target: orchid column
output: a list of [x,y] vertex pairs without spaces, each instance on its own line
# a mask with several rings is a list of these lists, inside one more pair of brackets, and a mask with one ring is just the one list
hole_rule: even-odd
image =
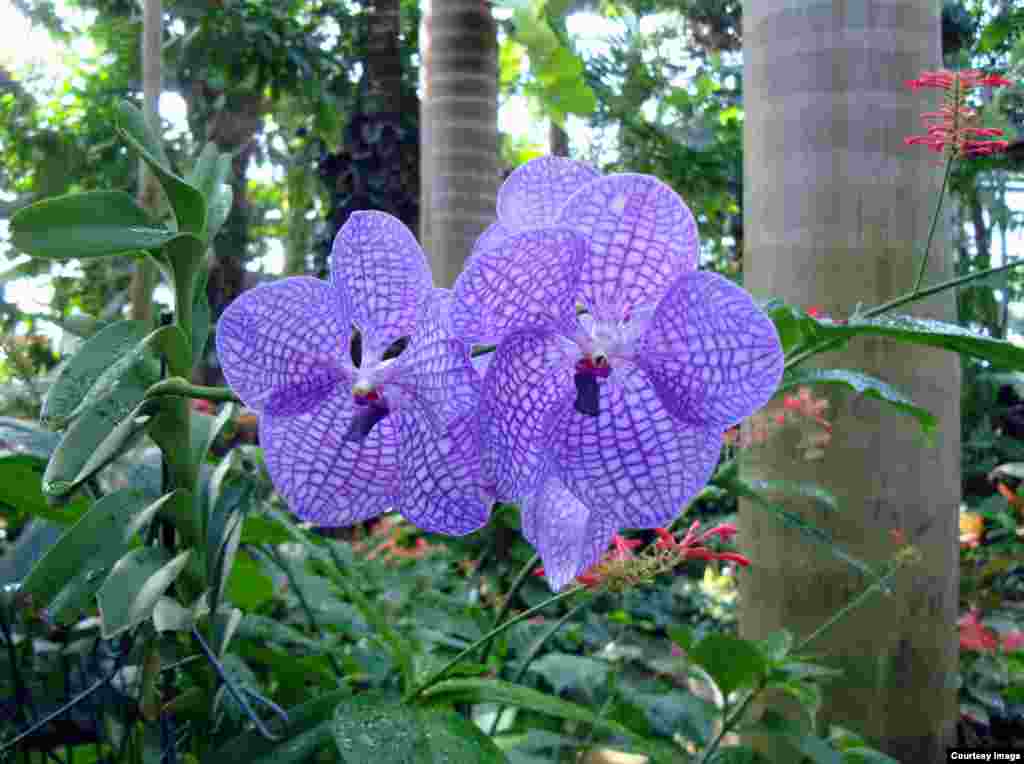
[[[744,4],[745,174],[745,286],[759,297],[775,296],[802,306],[817,305],[837,319],[852,314],[860,300],[872,306],[913,288],[944,170],[926,152],[909,150],[902,139],[918,130],[918,115],[929,104],[905,88],[904,82],[940,65],[940,12],[934,0],[867,0],[855,3],[827,3],[805,0],[748,0]],[[821,461],[804,462],[785,438],[762,450],[745,469],[748,477],[816,481],[837,495],[842,509],[834,515],[787,498],[784,505],[828,531],[855,556],[875,564],[893,555],[891,530],[898,529],[924,554],[923,564],[901,571],[892,597],[877,597],[814,645],[847,673],[826,695],[821,719],[856,729],[899,761],[940,761],[953,741],[957,712],[955,687],[957,583],[956,519],[960,490],[959,361],[952,353],[872,340],[852,342],[847,350],[819,357],[821,365],[862,370],[885,379],[940,419],[936,444],[926,448],[914,426],[882,411],[874,401],[846,397],[832,398],[834,435]],[[739,540],[754,565],[741,582],[740,630],[743,638],[761,638],[782,627],[806,637],[868,583],[856,570],[836,561],[746,502],[741,504]],[[924,283],[953,274],[941,218]],[[948,292],[913,306],[913,314],[955,321],[953,296]]]

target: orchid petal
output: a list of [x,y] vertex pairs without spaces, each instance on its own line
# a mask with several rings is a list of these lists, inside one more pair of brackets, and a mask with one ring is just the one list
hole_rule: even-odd
[[319,526],[350,526],[388,510],[394,503],[399,471],[397,430],[391,414],[375,425],[368,435],[360,441],[346,440],[356,408],[348,389],[338,389],[315,409],[299,415],[282,417],[265,414],[260,419],[260,441],[264,448],[267,467],[274,485],[298,516]]
[[692,426],[672,418],[642,370],[621,360],[600,391],[600,414],[596,417],[580,414],[571,407],[561,410],[562,415],[551,430],[551,454],[568,488],[590,507],[599,507],[624,528],[650,528],[668,525],[708,481],[717,463],[721,447],[721,428]]
[[327,395],[338,381],[349,376],[348,341],[351,330],[349,318],[327,282],[307,277],[291,277],[256,287],[244,293],[229,305],[218,322],[216,337],[217,354],[227,382],[248,407],[260,412],[272,397],[280,409],[290,390],[298,391],[291,408],[313,405],[317,402],[317,392]]
[[480,411],[483,430],[483,473],[495,482],[496,495],[504,500],[527,495],[534,490],[544,468],[551,424],[563,407],[571,409],[575,394],[573,379],[573,358],[568,353],[567,340],[559,334],[535,330],[524,330],[508,336],[498,348],[485,376]]
[[784,355],[775,325],[744,290],[715,273],[696,272],[681,276],[660,303],[638,344],[638,360],[650,377],[664,405],[674,416],[692,424],[725,429],[757,411],[771,399],[781,381],[784,365]]
[[557,592],[600,560],[617,530],[610,516],[589,509],[555,476],[545,481],[540,489],[522,502],[522,527],[525,538],[536,549],[542,560],[546,578],[552,591]]
[[516,233],[505,238],[494,248],[478,253],[456,280],[451,316],[454,331],[468,341],[495,342],[510,332],[529,327],[551,327],[569,331],[576,323],[576,301],[580,269],[587,253],[584,239],[568,228],[552,227]]
[[398,420],[402,472],[396,508],[407,519],[422,530],[457,536],[466,535],[484,526],[488,522],[490,504],[481,485],[480,464],[479,422],[474,413],[465,414],[452,420],[439,436],[428,420],[413,408],[403,411]]
[[364,343],[368,335],[382,348],[399,338],[413,333],[422,301],[428,298],[432,285],[432,278],[424,253],[412,234],[402,222],[387,213],[373,211],[353,212],[335,238],[331,258],[331,284],[337,290],[340,299],[350,305],[352,319],[363,331]]
[[555,223],[559,211],[571,195],[585,185],[601,177],[597,170],[586,164],[558,156],[543,156],[525,163],[512,172],[500,188],[497,199],[497,209],[500,223],[511,229],[521,229],[545,226]]
[[[606,308],[652,304],[661,298],[681,272],[693,270],[697,267],[698,255],[697,227],[692,213],[675,191],[654,177],[636,174],[618,174],[606,176],[587,185],[569,198],[559,215],[558,223],[570,226],[588,238],[591,250],[580,271],[582,292],[592,309],[602,313]],[[620,315],[608,315],[603,318],[618,319]]]
[[489,226],[477,239],[474,243],[470,257],[467,261],[467,263],[479,254],[493,248],[498,245],[507,237],[515,233],[514,229],[497,221]]

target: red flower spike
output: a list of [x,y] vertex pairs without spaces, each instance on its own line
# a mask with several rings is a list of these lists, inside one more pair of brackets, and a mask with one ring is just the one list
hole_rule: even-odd
[[976,69],[954,72],[941,70],[932,72],[924,72],[919,79],[907,81],[906,85],[915,91],[920,88],[935,88],[947,91],[943,105],[938,111],[922,113],[922,121],[927,134],[922,136],[910,136],[904,139],[905,145],[922,145],[938,153],[949,151],[951,158],[958,158],[993,154],[1005,150],[1009,142],[1000,140],[984,140],[1002,136],[1003,132],[995,128],[982,128],[971,124],[978,119],[978,111],[965,104],[966,94],[979,86],[994,87],[1014,84],[999,75],[985,75]]

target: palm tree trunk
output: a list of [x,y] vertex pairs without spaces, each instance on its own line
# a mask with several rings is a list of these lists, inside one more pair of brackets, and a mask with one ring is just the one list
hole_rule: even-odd
[[[939,8],[932,0],[866,0],[854,3],[824,3],[808,0],[745,0],[744,9],[745,171],[745,285],[758,297],[773,295],[802,306],[819,305],[835,317],[849,316],[859,301],[871,306],[911,289],[943,172],[931,164],[933,156],[904,147],[902,137],[919,132],[918,113],[935,105],[904,88],[904,81],[941,65]],[[842,511],[827,514],[809,503],[773,497],[823,529],[853,555],[876,566],[891,558],[896,547],[888,532],[898,528],[923,554],[923,563],[900,571],[892,597],[877,596],[808,648],[847,673],[827,687],[820,720],[853,728],[900,762],[945,760],[945,746],[953,744],[957,717],[956,676],[958,657],[955,625],[958,600],[957,516],[960,492],[959,358],[953,354],[877,340],[855,340],[848,349],[825,356],[819,365],[862,370],[890,382],[940,419],[936,446],[924,447],[915,423],[872,400],[832,396],[833,441],[820,461],[808,462],[794,456],[793,442],[783,438],[750,458],[744,476],[817,482],[838,496]],[[781,628],[806,637],[866,586],[863,576],[745,501],[740,503],[741,548],[755,563],[741,578],[740,634],[757,640]],[[946,293],[917,304],[912,314],[955,321],[954,296]],[[933,244],[927,279],[934,281],[953,274],[941,226]],[[779,711],[784,703],[774,697],[766,702]]]
[[421,111],[421,243],[430,260],[436,284],[449,287],[454,281],[478,236],[495,218],[496,191],[500,182],[497,123],[497,100],[498,78],[496,26],[487,3],[480,0],[428,0],[424,3],[420,40],[424,84]]

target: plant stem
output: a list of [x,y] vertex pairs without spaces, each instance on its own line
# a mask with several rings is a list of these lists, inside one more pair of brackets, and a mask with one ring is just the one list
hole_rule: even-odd
[[174,395],[188,398],[201,399],[217,402],[232,402],[243,403],[229,387],[215,387],[195,385],[180,377],[171,377],[153,385],[145,391],[148,398],[164,395]]
[[403,702],[409,702],[445,677],[457,664],[474,651],[498,635],[517,623],[528,618],[552,604],[569,598],[586,588],[577,585],[548,599],[537,605],[517,615],[491,630],[459,653],[443,667],[432,675],[419,686],[406,693]]
[[[494,629],[499,626],[507,615],[516,596],[539,560],[539,554],[534,554],[518,573],[503,601],[495,617],[493,624]],[[489,639],[484,645],[481,651],[480,662],[486,664],[493,642]]]
[[[584,600],[571,608],[539,638],[532,644],[523,661],[512,680],[513,684],[519,684],[532,663],[546,644],[565,624],[588,604],[590,600]],[[491,725],[488,736],[493,736],[506,706],[499,706],[498,711]]]
[[[908,303],[923,299],[939,292],[949,289],[1024,265],[1024,257],[1001,266],[970,274],[953,278],[927,288],[908,293],[869,309],[860,314],[864,318],[872,318]],[[785,362],[785,370],[789,370],[810,357],[829,350],[842,344],[847,338],[843,337],[822,342],[795,354]]]
[[918,274],[912,292],[917,293],[920,287],[924,277],[929,256],[932,241],[939,217],[953,163],[953,154],[950,154],[947,159],[942,183],[933,215]]

